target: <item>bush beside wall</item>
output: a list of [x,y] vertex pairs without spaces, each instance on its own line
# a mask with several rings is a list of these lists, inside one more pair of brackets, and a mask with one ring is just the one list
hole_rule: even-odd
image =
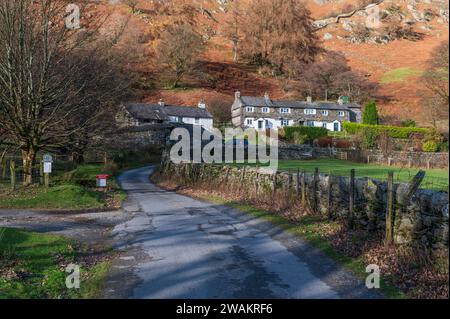
[[403,127],[380,125],[374,125],[362,124],[350,122],[343,122],[343,128],[347,133],[352,134],[356,134],[362,132],[366,132],[370,131],[374,134],[379,134],[387,132],[390,137],[395,138],[401,138],[405,139],[409,138],[413,134],[426,134],[430,133],[430,130],[426,128],[408,127]]

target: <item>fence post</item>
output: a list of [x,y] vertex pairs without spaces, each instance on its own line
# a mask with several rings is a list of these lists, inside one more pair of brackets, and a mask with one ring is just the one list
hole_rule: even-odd
[[293,176],[290,168],[288,171],[289,176],[288,174],[288,178],[287,193],[287,194],[291,194],[290,193],[292,189],[293,180]]
[[300,171],[301,170],[297,169],[297,173],[295,174],[297,174],[296,183],[296,196],[298,199],[298,197],[300,193]]
[[16,173],[15,164],[14,160],[11,160],[10,163],[10,173],[11,187],[12,191],[14,191],[16,187]]
[[7,163],[6,158],[3,158],[1,164],[0,162],[1,166],[1,170],[2,170],[1,176],[0,176],[2,181],[4,181],[6,178],[7,171],[6,173],[7,167]]
[[276,192],[277,176],[277,172],[275,172],[273,176],[273,197],[274,197]]
[[305,170],[302,170],[301,189],[302,193],[301,196],[302,205],[305,206],[306,204],[306,174]]
[[348,223],[348,227],[353,230],[354,222],[354,211],[355,183],[355,169],[352,169],[350,173],[350,178],[349,197],[349,208]]
[[313,189],[313,210],[316,214],[318,210],[318,196],[317,191],[318,193],[319,174],[319,168],[315,168],[314,174]]
[[43,185],[44,183],[44,177],[43,166],[44,164],[42,160],[39,165],[39,181],[40,185]]
[[394,202],[393,204],[394,198],[394,176],[393,172],[388,172],[387,191],[387,201],[386,224],[386,236],[385,245],[389,245],[393,243],[394,233]]
[[333,215],[332,217],[332,177],[331,172],[328,177],[327,194],[327,202],[328,218],[331,219],[332,219]]

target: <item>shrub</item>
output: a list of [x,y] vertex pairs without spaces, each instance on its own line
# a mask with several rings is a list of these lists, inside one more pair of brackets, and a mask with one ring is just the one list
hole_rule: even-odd
[[379,118],[376,103],[373,101],[371,101],[366,104],[363,114],[363,124],[378,125],[379,123]]
[[444,142],[441,142],[439,145],[439,151],[442,152],[448,152],[449,150],[449,145],[448,141]]
[[328,131],[326,128],[320,127],[297,126],[296,126],[290,126],[284,128],[284,133],[287,140],[293,141],[294,137],[294,133],[298,133],[302,135],[306,135],[308,139],[308,140],[312,141],[314,140],[328,135]]
[[294,132],[293,136],[293,140],[292,141],[296,144],[300,144],[298,145],[305,144],[306,144],[311,141],[310,140],[307,135],[303,134],[302,134],[299,132]]
[[401,122],[401,123],[403,127],[416,127],[416,123],[415,121],[410,119],[407,119]]
[[383,132],[387,132],[390,137],[395,138],[399,138],[406,139],[410,138],[414,134],[429,134],[430,130],[425,128],[409,127],[388,126],[382,125],[373,125],[363,124],[348,122],[343,122],[343,128],[347,133],[352,134],[356,134],[360,132],[364,131],[365,128],[370,128],[379,132],[379,133]]
[[429,141],[425,141],[422,146],[422,150],[425,152],[437,152],[439,148],[439,147],[438,143],[434,140],[427,140]]
[[318,139],[317,140],[317,145],[320,147],[331,147],[333,144],[333,138],[329,136],[325,136],[327,137],[322,137]]
[[367,127],[363,129],[362,134],[362,147],[365,149],[371,149],[375,148],[377,144],[377,140],[380,135],[379,131],[375,129],[370,127]]
[[340,148],[347,149],[351,147],[351,142],[347,140],[337,140],[335,143],[335,147]]

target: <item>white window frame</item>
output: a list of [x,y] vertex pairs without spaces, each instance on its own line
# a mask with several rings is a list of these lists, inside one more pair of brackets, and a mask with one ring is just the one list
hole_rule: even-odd
[[249,113],[254,113],[254,107],[252,106],[247,106],[245,109],[246,112]]
[[270,111],[269,107],[262,107],[261,111],[263,112],[261,113],[270,113]]
[[290,108],[280,108],[279,112],[282,114],[289,114],[290,112]]
[[338,111],[338,116],[343,117],[345,116],[345,111]]
[[282,127],[289,126],[289,122],[290,123],[288,119],[283,119],[279,122],[282,122],[280,123]]
[[247,118],[246,121],[246,125],[250,125],[253,126],[253,119]]
[[329,111],[327,110],[322,110],[321,113],[323,116],[328,116],[329,115]]
[[[315,127],[315,121],[311,120],[306,120],[305,122],[305,126],[310,127]],[[309,125],[310,124],[312,125]]]
[[304,114],[309,115],[316,115],[317,112],[316,109],[304,109]]

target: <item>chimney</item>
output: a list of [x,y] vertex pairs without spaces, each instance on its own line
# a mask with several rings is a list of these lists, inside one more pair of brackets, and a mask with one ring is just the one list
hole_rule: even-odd
[[312,103],[312,97],[311,96],[307,96],[306,100],[308,103]]
[[266,93],[265,91],[264,98],[266,101],[270,101],[270,97],[267,91]]
[[235,99],[240,99],[241,97],[241,93],[238,91],[236,91],[235,94]]
[[206,104],[203,99],[199,101],[198,106],[198,107],[202,109],[206,109]]
[[158,105],[161,106],[165,106],[165,104],[163,99],[161,99],[158,101]]

